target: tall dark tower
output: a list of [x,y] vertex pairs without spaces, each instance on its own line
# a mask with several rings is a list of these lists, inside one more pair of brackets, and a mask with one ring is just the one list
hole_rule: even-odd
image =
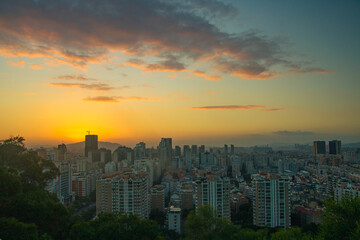
[[341,141],[337,140],[332,140],[334,141],[329,141],[329,154],[336,155],[342,154],[341,153]]
[[89,157],[88,156],[89,151],[96,150],[98,150],[98,135],[90,135],[90,134],[85,136],[85,157]]
[[325,141],[315,141],[313,142],[314,146],[314,155],[322,154],[326,154],[326,146]]

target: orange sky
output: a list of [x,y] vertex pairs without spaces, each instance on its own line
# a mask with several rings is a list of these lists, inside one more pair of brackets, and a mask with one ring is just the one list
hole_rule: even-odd
[[[30,145],[49,145],[82,141],[87,130],[99,135],[100,140],[132,145],[140,141],[146,141],[151,145],[156,145],[162,137],[173,137],[175,144],[205,144],[218,145],[233,143],[246,146],[276,142],[293,143],[324,139],[340,138],[348,142],[360,141],[360,123],[359,70],[351,65],[359,61],[351,48],[360,38],[357,31],[350,40],[340,43],[331,37],[325,45],[321,39],[335,31],[346,31],[329,24],[329,32],[317,32],[315,27],[301,22],[301,17],[293,13],[294,23],[285,21],[295,10],[291,4],[286,6],[290,12],[267,16],[266,11],[276,12],[276,8],[257,8],[250,3],[218,3],[223,7],[213,12],[218,22],[204,16],[214,5],[194,6],[199,12],[193,12],[181,5],[172,6],[171,13],[162,15],[160,10],[171,4],[155,1],[151,6],[144,2],[133,6],[114,4],[110,13],[107,8],[98,11],[100,2],[86,9],[79,6],[70,7],[54,0],[50,8],[32,1],[26,9],[7,0],[0,4],[0,83],[0,140],[17,135],[24,136]],[[126,14],[127,8],[143,13],[142,17]],[[314,36],[310,44],[303,32],[308,29]],[[345,16],[337,16],[344,24],[353,24]],[[330,9],[324,9],[324,19],[331,18]],[[316,8],[321,7],[314,4],[314,13],[309,10],[309,18],[315,17]],[[351,17],[352,7],[344,10]],[[319,27],[331,23],[318,21]],[[334,55],[343,57],[335,60]]]

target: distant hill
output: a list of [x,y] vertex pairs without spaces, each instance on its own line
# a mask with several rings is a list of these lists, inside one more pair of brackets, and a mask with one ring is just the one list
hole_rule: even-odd
[[[83,155],[84,153],[85,145],[85,141],[81,142],[69,144],[66,145],[67,149],[67,151],[72,153],[79,154]],[[99,148],[104,148],[109,149],[112,151],[113,151],[120,146],[123,146],[117,143],[107,142],[100,142],[102,141],[98,142]]]

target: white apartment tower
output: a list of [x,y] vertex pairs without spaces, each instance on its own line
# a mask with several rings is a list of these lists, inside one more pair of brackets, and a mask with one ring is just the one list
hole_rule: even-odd
[[210,205],[213,209],[217,211],[218,216],[225,218],[230,219],[230,179],[226,177],[221,177],[214,175],[207,175],[196,181],[196,209],[203,205]]
[[280,176],[276,174],[269,174],[264,172],[259,174],[253,175],[254,196],[253,201],[253,224],[258,226],[267,227],[282,227],[286,229],[290,227],[290,213],[289,190],[289,183],[287,178]]
[[172,206],[169,208],[168,217],[168,228],[169,230],[173,230],[180,234],[181,232],[181,210],[180,208],[176,208]]
[[112,174],[103,175],[101,179],[97,180],[96,193],[96,208],[97,214],[101,212],[123,212],[135,214],[145,219],[149,217],[150,210],[149,209],[148,179],[147,174],[143,172],[136,173],[130,169],[126,169],[121,172],[117,172]]

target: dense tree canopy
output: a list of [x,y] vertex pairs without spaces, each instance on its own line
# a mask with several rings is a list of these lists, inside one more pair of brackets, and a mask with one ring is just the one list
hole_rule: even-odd
[[28,150],[24,147],[24,139],[21,137],[14,137],[0,142],[0,217],[8,219],[2,221],[0,227],[0,238],[9,239],[6,234],[14,233],[18,233],[18,239],[22,238],[22,232],[26,233],[24,239],[36,239],[40,236],[47,234],[56,239],[65,239],[69,226],[69,215],[67,209],[58,201],[57,197],[44,190],[48,180],[53,179],[58,175],[58,170],[53,162],[39,157],[34,151]]
[[348,198],[344,198],[337,203],[333,200],[330,200],[325,203],[326,209],[323,219],[322,228],[322,234],[325,239],[360,239],[360,198],[356,197],[358,198],[352,199]]

